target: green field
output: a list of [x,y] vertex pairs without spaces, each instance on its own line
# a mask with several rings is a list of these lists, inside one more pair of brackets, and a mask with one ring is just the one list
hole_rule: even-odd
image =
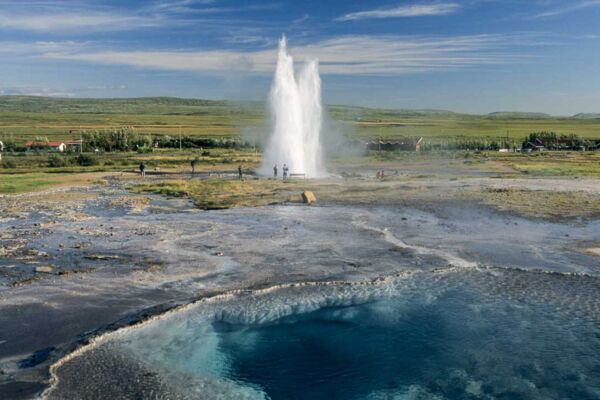
[[[237,102],[168,98],[112,99],[64,99],[18,96],[0,96],[0,137],[12,134],[14,138],[23,141],[45,136],[52,140],[76,139],[80,130],[107,129],[125,126],[133,127],[138,133],[158,135],[181,135],[212,137],[243,136],[251,132],[254,138],[266,135],[264,104],[255,102]],[[585,138],[600,138],[600,118],[584,117],[557,118],[540,114],[527,114],[505,113],[479,116],[432,110],[388,110],[343,106],[328,106],[329,112],[338,130],[348,137],[377,138],[404,137],[422,137],[436,139],[473,138],[509,138],[520,141],[530,133],[536,131],[553,131],[559,133],[572,133]]]
[[107,129],[127,126],[135,128],[138,133],[160,135],[168,134],[173,135],[211,136],[225,137],[239,134],[239,126],[258,126],[262,120],[262,111],[259,106],[253,103],[238,103],[219,101],[195,100],[164,98],[122,99],[58,99],[38,97],[14,96],[0,96],[0,135],[12,134],[22,140],[31,140],[38,136],[46,136],[51,140],[77,139],[79,130]]
[[53,187],[66,185],[71,186],[75,185],[88,184],[97,176],[89,173],[88,174],[56,173],[17,173],[19,174],[2,175],[0,179],[0,194],[15,194],[27,192],[33,192]]
[[[115,172],[136,170],[141,162],[145,164],[149,171],[154,169],[158,171],[189,170],[192,159],[196,159],[198,169],[207,170],[224,168],[233,170],[240,164],[246,167],[254,167],[260,162],[260,153],[251,150],[239,149],[240,150],[216,148],[210,150],[209,155],[202,156],[200,151],[187,149],[182,152],[172,149],[159,149],[151,153],[143,154],[132,152],[124,152],[85,154],[93,161],[87,165],[82,165],[77,162],[78,155],[60,154],[43,152],[17,155],[7,154],[3,156],[0,165],[0,174],[7,174],[12,175],[31,172],[65,173],[80,172]],[[51,163],[53,159],[62,161],[59,165]]]

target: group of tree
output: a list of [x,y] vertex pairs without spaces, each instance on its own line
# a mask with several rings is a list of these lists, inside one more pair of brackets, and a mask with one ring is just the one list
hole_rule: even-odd
[[13,152],[21,150],[23,146],[19,144],[19,141],[15,139],[14,134],[4,134],[0,136],[0,141],[2,142],[3,146],[3,151],[9,152]]
[[554,132],[546,131],[539,132],[534,132],[524,139],[522,145],[523,148],[527,148],[539,146],[551,150],[584,150],[596,148],[596,143],[582,138],[574,134],[558,134]]
[[94,151],[99,150],[108,152],[119,151],[135,151],[141,148],[150,148],[154,145],[152,136],[138,133],[132,128],[125,127],[116,129],[102,130],[87,130],[82,132],[81,136],[83,140],[83,151]]
[[225,137],[221,138],[217,137],[209,138],[205,137],[187,136],[177,137],[165,135],[155,137],[155,143],[156,147],[165,148],[179,148],[179,147],[188,149],[193,148],[251,148],[256,147],[256,144],[236,137]]
[[456,150],[483,151],[485,150],[494,151],[502,149],[514,149],[518,148],[518,143],[517,141],[505,138],[484,138],[471,138],[435,139],[424,139],[421,145],[421,149],[424,151],[433,150]]
[[65,156],[56,154],[52,154],[48,159],[48,166],[54,168],[66,167],[74,165],[85,166],[93,166],[98,164],[98,161],[92,156],[88,154],[79,154],[75,156]]
[[[133,128],[125,127],[116,129],[86,130],[80,134],[83,141],[83,152],[90,152],[100,151],[107,152],[126,152],[130,151],[149,152],[156,148],[182,148],[187,149],[232,148],[257,148],[256,143],[250,142],[237,137],[209,137],[187,136],[154,135],[138,133]],[[599,144],[594,141],[586,140],[574,134],[559,134],[547,131],[532,132],[520,142],[509,138],[464,137],[460,138],[425,138],[421,144],[421,150],[491,150],[543,147],[549,150],[581,150],[596,149]],[[4,134],[0,136],[5,152],[19,152],[27,150],[23,142],[16,140],[14,134]],[[47,137],[36,137],[35,142],[41,142],[48,141]]]
[[254,144],[235,137],[223,138],[212,138],[189,136],[180,136],[158,135],[140,134],[131,128],[120,128],[112,130],[101,130],[83,131],[82,136],[84,144],[84,151],[92,151],[99,150],[108,152],[121,151],[137,151],[142,152],[151,151],[155,148],[242,148],[253,147]]

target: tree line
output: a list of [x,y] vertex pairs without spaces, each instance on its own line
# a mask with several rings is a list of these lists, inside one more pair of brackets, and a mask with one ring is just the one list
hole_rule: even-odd
[[[182,148],[186,149],[213,148],[256,148],[256,144],[236,137],[212,138],[189,136],[151,135],[137,132],[132,128],[125,127],[113,129],[84,130],[79,134],[83,142],[83,152],[93,152],[97,151],[110,152],[128,152],[132,151],[149,152],[156,148]],[[4,146],[4,151],[11,152],[19,152],[26,151],[25,143],[15,139],[15,134],[3,134],[0,138]],[[36,137],[35,142],[48,142],[48,137]]]
[[[157,148],[181,148],[188,149],[221,148],[261,148],[255,143],[236,137],[210,138],[205,137],[187,136],[153,135],[140,133],[129,127],[123,128],[81,131],[81,137],[83,141],[83,152],[127,152],[136,151],[141,153],[150,152]],[[516,139],[501,138],[425,138],[421,144],[421,150],[425,151],[434,150],[488,150],[492,151],[503,149],[515,150],[521,148],[540,146],[550,150],[588,150],[597,148],[598,142],[585,139],[573,134],[561,134],[545,131],[531,133],[521,141]],[[4,146],[4,152],[21,152],[27,150],[24,143],[16,139],[14,134],[3,134],[0,138]],[[48,141],[47,137],[37,137],[36,141],[41,142]]]

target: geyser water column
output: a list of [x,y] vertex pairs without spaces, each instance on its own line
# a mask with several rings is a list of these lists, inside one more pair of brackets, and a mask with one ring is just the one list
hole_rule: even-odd
[[284,164],[288,166],[290,173],[302,173],[309,177],[316,177],[324,175],[320,137],[322,129],[322,119],[321,82],[318,69],[318,60],[307,61],[296,78],[294,70],[294,62],[292,56],[288,54],[285,35],[279,42],[278,58],[276,69],[269,97],[269,111],[272,123],[271,132],[265,149],[262,166],[260,170],[263,175],[271,175],[274,164],[281,170]]

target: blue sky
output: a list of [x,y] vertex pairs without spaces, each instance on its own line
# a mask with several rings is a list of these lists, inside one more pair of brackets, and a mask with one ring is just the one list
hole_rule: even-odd
[[562,115],[600,110],[600,0],[524,0],[354,1],[332,0],[272,1],[208,0],[88,1],[0,0],[0,94],[26,94],[81,97],[129,97],[162,95],[183,97],[244,100],[263,100],[268,91],[274,66],[278,38],[285,32],[291,52],[299,63],[308,58],[319,58],[323,83],[323,95],[327,103],[396,108],[434,108],[473,113],[500,111],[534,111]]

